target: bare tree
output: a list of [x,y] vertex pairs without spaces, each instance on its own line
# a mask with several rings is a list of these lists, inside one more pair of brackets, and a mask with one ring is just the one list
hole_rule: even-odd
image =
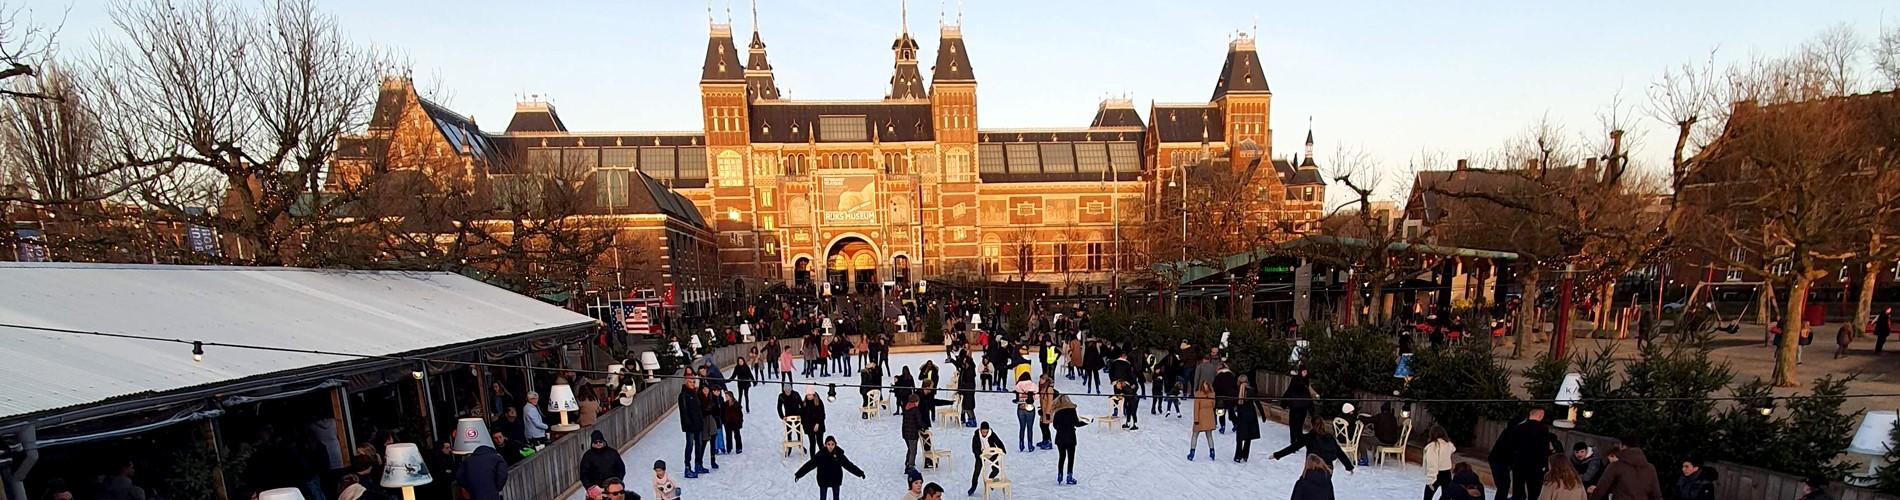
[[[1362,285],[1375,300],[1383,295],[1386,288],[1420,272],[1421,261],[1405,250],[1407,243],[1421,242],[1429,233],[1409,235],[1375,210],[1373,203],[1381,190],[1387,189],[1381,165],[1362,149],[1340,146],[1329,163],[1331,180],[1348,191],[1348,199],[1332,208],[1322,222],[1323,232],[1335,238],[1294,249],[1293,254],[1309,260],[1348,270],[1350,275],[1346,292],[1347,300],[1356,300]],[[1348,305],[1344,322],[1350,323],[1360,320],[1356,303]],[[1365,321],[1376,323],[1384,320],[1382,308],[1372,307]],[[1428,165],[1436,161],[1437,155],[1427,153],[1418,159]]]
[[[4,2],[0,2],[0,97],[18,99],[56,99],[59,95],[36,86],[33,77],[39,76],[46,61],[51,59],[59,28],[34,25],[20,19],[24,9],[11,7]],[[25,84],[15,83],[24,80]]]
[[[307,251],[309,243],[339,228],[362,223],[343,212],[356,193],[319,193],[339,137],[364,125],[375,99],[378,75],[385,67],[381,55],[361,46],[339,28],[334,17],[317,11],[310,0],[280,0],[254,10],[210,0],[175,3],[156,0],[115,6],[111,16],[123,35],[106,43],[92,69],[94,104],[98,106],[106,155],[138,181],[131,190],[158,220],[212,227],[237,246],[224,257],[234,263],[270,265],[326,265],[323,255]],[[200,210],[216,202],[216,211]]]

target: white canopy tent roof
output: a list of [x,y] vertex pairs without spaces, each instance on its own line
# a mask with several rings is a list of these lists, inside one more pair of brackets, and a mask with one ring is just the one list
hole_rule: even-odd
[[191,345],[54,332],[10,325],[376,355],[424,353],[450,347],[540,333],[584,331],[594,319],[449,272],[346,271],[281,268],[0,262],[0,420],[132,396],[222,384],[265,375],[292,376],[308,369],[362,358],[308,353],[207,347],[203,362],[192,362]]

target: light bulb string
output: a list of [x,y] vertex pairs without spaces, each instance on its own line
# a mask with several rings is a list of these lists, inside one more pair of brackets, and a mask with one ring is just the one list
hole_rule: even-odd
[[[0,327],[52,333],[188,345],[356,358],[474,366],[479,367],[593,375],[644,375],[649,378],[668,379],[702,379],[696,375],[645,373],[636,371],[618,372],[573,368],[545,367],[516,364],[431,358],[420,356],[383,355],[314,349],[292,348],[241,343],[190,340],[152,336],[4,323],[0,323]],[[1619,397],[1583,398],[1577,405],[1588,406],[1602,403],[1679,402],[1710,402],[1743,401],[1752,403],[1827,398],[1855,399],[1900,397],[1900,392],[1833,395],[1737,396],[1691,397]],[[1271,397],[1248,397],[1242,399],[1263,400],[1296,400],[1320,403],[1369,403],[1392,402],[1420,404],[1435,403],[1508,403],[1563,404],[1555,399],[1475,398],[1410,398],[1393,396],[1370,398],[1317,397],[1299,398]],[[839,388],[893,390],[896,386],[816,381],[797,382],[757,379],[751,382],[756,385],[777,385],[834,386]],[[986,394],[1018,394],[1013,390],[972,389],[968,390],[929,387],[937,390]],[[1117,394],[1075,393],[1059,393],[1073,397],[1117,397]],[[1144,395],[1140,397],[1173,397],[1189,401],[1203,399],[1188,393],[1176,396]],[[731,375],[718,380],[737,381]],[[907,388],[920,391],[926,387]],[[1224,399],[1217,396],[1204,399]]]

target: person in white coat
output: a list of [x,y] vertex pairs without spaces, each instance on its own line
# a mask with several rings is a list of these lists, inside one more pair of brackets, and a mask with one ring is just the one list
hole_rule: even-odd
[[1424,448],[1422,458],[1422,465],[1426,474],[1423,500],[1430,500],[1437,491],[1443,488],[1453,487],[1451,470],[1454,464],[1452,457],[1457,447],[1450,441],[1447,433],[1442,426],[1434,424],[1426,433],[1427,443]]

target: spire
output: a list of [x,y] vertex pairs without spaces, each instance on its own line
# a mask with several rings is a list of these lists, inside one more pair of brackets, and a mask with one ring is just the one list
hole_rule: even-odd
[[932,84],[945,83],[974,83],[975,79],[961,33],[961,3],[959,0],[956,24],[941,24],[937,58],[933,69]]
[[918,46],[916,42],[909,34],[907,28],[907,2],[903,2],[900,23],[905,24],[902,28],[899,36],[892,45],[895,58],[894,70],[890,82],[890,90],[886,97],[888,99],[920,99],[925,97],[924,84],[917,63],[916,54]]
[[1316,168],[1313,158],[1314,156],[1314,141],[1313,134],[1312,117],[1309,115],[1309,129],[1304,142],[1305,149],[1304,158],[1299,165],[1302,168]]
[[763,42],[758,26],[759,20],[757,5],[757,0],[752,0],[751,7],[753,30],[748,48],[748,56],[744,71],[744,77],[747,84],[747,96],[749,100],[775,100],[781,98],[781,93],[777,87],[766,52],[766,46]]
[[[730,24],[715,24],[710,25],[708,43],[702,69],[701,83],[741,83],[745,81],[744,68],[740,63],[737,51],[732,37]],[[712,11],[709,4],[708,13],[709,21],[712,20]]]
[[1257,54],[1253,37],[1244,33],[1239,33],[1230,43],[1217,83],[1210,101],[1218,100],[1230,93],[1271,93]]

